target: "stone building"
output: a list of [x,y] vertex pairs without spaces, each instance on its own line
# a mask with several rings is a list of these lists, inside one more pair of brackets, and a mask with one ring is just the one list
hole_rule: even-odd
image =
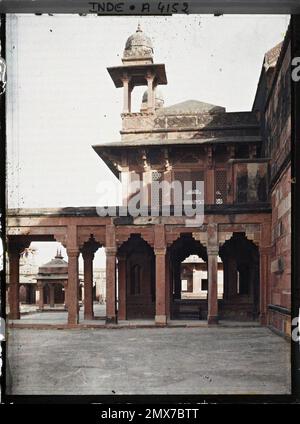
[[67,308],[67,298],[66,298],[68,279],[68,264],[63,258],[63,257],[58,249],[57,254],[53,259],[39,267],[37,276],[36,277],[37,282],[38,298],[38,306],[40,311],[44,310],[44,305],[46,304],[53,308],[58,304],[64,304]]
[[[64,260],[60,250],[57,250],[56,256],[48,262],[40,266],[36,264],[35,251],[20,255],[20,262],[19,291],[19,300],[21,305],[36,305],[38,310],[41,311],[48,307],[52,308],[63,305],[67,309],[65,298],[65,294],[67,290],[68,274],[68,263]],[[94,268],[93,277],[93,300],[104,304],[106,299],[105,268]],[[79,269],[79,298],[82,302],[84,298],[84,273],[82,269]]]
[[38,269],[38,267],[35,261],[35,257],[34,252],[28,252],[27,256],[23,254],[20,260],[20,302],[24,304],[36,304],[36,276]]
[[[84,300],[85,318],[93,319],[93,255],[101,246],[106,248],[106,316],[107,324],[129,319],[151,319],[158,325],[166,325],[169,320],[198,315],[198,319],[207,319],[208,324],[217,324],[220,319],[259,320],[262,325],[271,325],[282,333],[289,333],[290,312],[290,191],[289,168],[290,141],[289,32],[282,44],[266,54],[252,112],[227,112],[224,107],[193,100],[165,107],[158,86],[168,84],[165,64],[155,64],[152,42],[138,26],[137,32],[127,39],[121,65],[107,68],[115,87],[123,90],[121,141],[92,146],[96,153],[102,158],[113,174],[121,180],[123,189],[123,208],[117,208],[115,216],[100,216],[97,208],[75,208],[8,211],[8,240],[10,264],[10,315],[12,319],[19,319],[19,254],[33,240],[59,241],[66,247],[68,256],[68,322],[70,326],[78,325],[78,256],[82,254],[84,262]],[[207,296],[199,299],[186,298],[183,292],[182,263],[192,255],[198,256],[199,271],[207,271]],[[200,225],[196,220],[192,222],[173,190],[168,194],[153,190],[155,183],[170,182],[182,182],[183,193],[194,205],[199,190],[198,181],[204,181],[204,218]],[[136,86],[145,86],[146,91],[142,98],[140,112],[131,111],[131,98]],[[142,216],[129,214],[126,208],[137,195]],[[222,287],[218,290],[218,271],[223,273]],[[169,216],[162,212],[167,204],[171,204]],[[141,190],[137,190],[134,181],[141,181]],[[183,185],[189,180],[192,184],[188,189]],[[150,214],[149,201],[153,208]]]

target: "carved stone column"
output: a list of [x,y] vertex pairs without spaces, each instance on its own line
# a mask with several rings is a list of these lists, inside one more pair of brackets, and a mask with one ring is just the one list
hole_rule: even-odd
[[78,324],[79,320],[79,282],[78,267],[78,263],[79,249],[67,249],[68,259],[68,286],[67,290],[68,308],[68,324],[73,325]]
[[217,324],[218,322],[218,267],[218,250],[208,250],[207,255],[208,253],[208,324]]
[[130,113],[131,109],[131,96],[130,81],[130,77],[127,76],[127,74],[124,74],[122,79],[123,85],[123,113]]
[[166,300],[166,280],[165,282],[166,276],[166,248],[155,248],[156,270],[156,308],[155,323],[158,325],[166,325],[167,321]]
[[208,324],[218,324],[218,250],[218,233],[217,224],[208,224],[207,228],[208,238],[207,257],[208,255]]
[[118,256],[118,319],[122,320],[126,320],[126,256],[122,255]]
[[41,311],[44,309],[44,286],[42,282],[40,280],[37,284],[37,289],[39,294],[38,305],[38,310]]
[[20,249],[16,246],[12,246],[8,253],[9,255],[9,307],[10,309],[9,318],[15,320],[20,318],[19,290],[19,273],[20,253]]
[[166,311],[167,319],[170,318],[171,310],[170,300],[171,298],[171,293],[170,274],[170,261],[169,256],[170,256],[167,252],[166,259],[166,269],[165,273],[166,277],[165,279],[166,293]]
[[154,88],[154,75],[150,73],[148,73],[146,77],[147,81],[148,89],[148,109],[149,111],[153,111],[155,107],[155,103]]
[[8,298],[10,311],[9,316],[10,319],[20,319],[20,301],[19,296],[20,278],[19,273],[20,259],[20,255],[23,250],[30,245],[30,240],[22,238],[14,241],[10,240],[8,242],[9,269],[9,285]]
[[82,254],[84,265],[84,320],[94,320],[93,301],[93,265],[94,253],[89,249],[83,249]]
[[106,250],[106,323],[117,323],[116,306],[116,255],[117,249],[113,247],[107,247]]

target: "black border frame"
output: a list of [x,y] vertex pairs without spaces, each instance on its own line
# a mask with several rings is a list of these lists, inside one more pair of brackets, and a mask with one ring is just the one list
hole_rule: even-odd
[[[23,405],[70,404],[75,405],[90,404],[114,405],[127,403],[139,405],[160,404],[169,405],[183,403],[187,404],[208,403],[236,404],[275,403],[300,403],[300,344],[291,341],[292,381],[292,395],[286,395],[80,395],[72,396],[66,395],[52,396],[44,395],[40,396],[32,395],[9,395],[5,394],[6,382],[6,342],[2,342],[2,352],[1,399],[8,409],[12,409],[8,403]],[[297,259],[299,255],[300,235],[299,229],[300,223],[299,217],[300,211],[300,194],[295,182],[300,179],[300,83],[292,82],[291,88],[292,110],[292,153],[291,157],[292,175],[292,276],[292,318],[299,315],[300,299],[295,297],[297,287],[299,287],[300,263]],[[299,14],[291,16],[291,58],[300,56],[300,0],[270,0],[267,6],[264,1],[240,0],[231,9],[230,1],[205,1],[197,0],[192,2],[193,6],[198,5],[198,10],[192,13],[255,13],[290,14],[295,11]],[[26,13],[34,13],[38,10],[49,11],[61,13],[80,13],[81,7],[85,8],[88,2],[74,1],[72,5],[68,2],[58,1],[14,1],[4,0],[0,5],[0,12],[13,13],[20,13],[25,6]],[[6,235],[5,224],[6,195],[5,191],[6,171],[6,108],[5,93],[0,98],[0,179],[1,183],[0,196],[1,224],[2,235]],[[3,269],[1,273],[1,315],[5,317],[6,280],[5,273],[5,260],[3,260]],[[5,60],[6,24],[6,16],[2,13],[0,18],[1,22],[0,37],[2,49],[1,55]],[[3,251],[6,251],[5,239],[3,236]],[[130,3],[137,3],[139,0],[134,0]],[[258,8],[258,2],[263,6]],[[277,3],[278,8],[274,9]],[[115,4],[117,0],[112,0]],[[258,12],[253,12],[254,8]]]

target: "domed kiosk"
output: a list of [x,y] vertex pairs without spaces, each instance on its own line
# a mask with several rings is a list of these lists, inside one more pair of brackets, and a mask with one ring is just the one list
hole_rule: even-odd
[[135,86],[147,86],[147,103],[144,111],[148,113],[154,113],[155,109],[155,90],[158,85],[167,85],[167,80],[166,73],[164,64],[155,64],[153,61],[153,48],[151,38],[144,34],[139,24],[136,32],[128,38],[126,42],[122,60],[123,66],[111,67],[107,68],[108,71],[116,87],[119,88],[123,87],[124,94],[123,103],[123,114],[127,114],[131,113],[131,94]]
[[39,267],[37,277],[37,287],[39,295],[38,306],[38,310],[43,310],[45,305],[49,305],[53,309],[55,305],[64,304],[66,308],[66,301],[65,296],[68,280],[68,264],[63,258],[61,251],[57,250],[56,256],[51,260],[43,265]]

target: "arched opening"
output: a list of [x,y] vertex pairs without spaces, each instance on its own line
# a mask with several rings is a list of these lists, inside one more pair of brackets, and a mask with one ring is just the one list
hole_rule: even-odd
[[[185,259],[181,262],[181,299],[198,299],[207,300],[208,292],[208,277],[207,264],[202,258],[197,255],[192,254]],[[223,299],[223,264],[220,257],[218,257],[218,299]]]
[[224,265],[224,295],[220,310],[220,317],[224,319],[249,320],[257,319],[259,314],[259,254],[258,247],[251,241],[246,238],[245,233],[234,233],[229,241],[228,239],[220,249],[219,253]]
[[172,319],[207,319],[207,255],[206,248],[198,241],[194,239],[189,232],[180,236],[168,249],[170,285],[170,314]]
[[[142,239],[140,235],[136,234],[130,237],[118,250],[118,313],[119,319],[154,319],[155,313],[155,256],[153,250],[149,244]],[[120,267],[124,267],[123,271]]]
[[106,313],[106,260],[105,247],[101,246],[95,253],[93,264],[93,289],[92,291],[93,301],[94,317],[97,319],[105,319]]
[[80,314],[80,319],[88,320],[101,319],[105,320],[106,312],[106,255],[104,246],[95,239],[93,234],[91,234],[88,240],[81,246],[78,264],[79,264],[79,303],[82,307]]

